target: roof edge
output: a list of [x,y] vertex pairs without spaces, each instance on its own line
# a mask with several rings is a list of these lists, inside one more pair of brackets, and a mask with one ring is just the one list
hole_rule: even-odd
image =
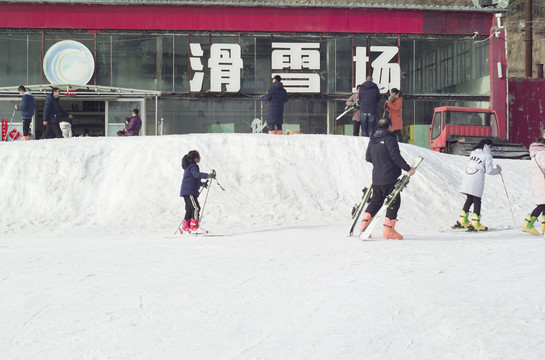
[[51,0],[47,1],[39,0],[19,0],[16,2],[13,0],[0,0],[0,3],[55,4],[105,5],[120,6],[134,5],[185,6],[203,6],[226,7],[258,7],[281,8],[335,8],[358,9],[378,9],[415,10],[461,12],[475,12],[498,13],[511,11],[510,7],[505,9],[501,8],[488,7],[482,8],[463,6],[450,6],[416,5],[382,4],[338,3],[340,2],[322,2],[318,3],[310,2],[259,1],[244,1],[240,2],[236,1],[190,0],[78,0]]

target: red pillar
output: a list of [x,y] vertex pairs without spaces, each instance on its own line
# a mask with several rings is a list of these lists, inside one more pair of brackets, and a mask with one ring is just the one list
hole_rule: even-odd
[[507,138],[508,121],[507,116],[507,66],[505,32],[498,29],[497,17],[494,17],[490,35],[490,76],[491,96],[490,94],[491,109],[496,111],[498,116],[499,132],[499,136],[502,138]]

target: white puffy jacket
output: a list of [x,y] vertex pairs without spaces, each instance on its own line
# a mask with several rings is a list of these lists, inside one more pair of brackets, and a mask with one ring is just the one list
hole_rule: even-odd
[[460,192],[464,194],[472,195],[481,198],[484,190],[485,174],[494,175],[500,174],[499,169],[493,167],[491,151],[489,146],[485,145],[483,149],[477,149],[471,152],[462,181]]

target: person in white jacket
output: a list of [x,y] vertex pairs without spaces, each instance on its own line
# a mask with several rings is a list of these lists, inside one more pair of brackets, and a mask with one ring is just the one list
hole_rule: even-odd
[[[481,215],[481,200],[484,189],[485,174],[494,175],[498,175],[502,171],[501,166],[493,167],[491,151],[493,144],[492,139],[482,139],[473,149],[469,157],[466,167],[465,173],[463,177],[460,192],[466,195],[467,198],[460,215],[460,218],[452,228],[467,228],[476,231],[484,231],[488,229],[480,223]],[[471,205],[473,205],[473,215],[470,222],[468,218]]]
[[522,230],[535,235],[539,235],[539,232],[535,229],[534,224],[540,214],[542,223],[541,228],[545,239],[545,139],[541,137],[531,144],[529,149],[532,163],[531,180],[531,186],[537,207],[526,217]]

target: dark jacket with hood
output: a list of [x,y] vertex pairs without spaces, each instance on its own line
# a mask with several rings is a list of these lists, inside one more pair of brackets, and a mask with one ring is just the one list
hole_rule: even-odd
[[397,179],[401,174],[402,169],[406,171],[410,170],[410,167],[405,160],[401,156],[398,143],[394,134],[385,129],[378,129],[371,138],[366,153],[366,161],[373,163],[373,168],[372,179],[373,185],[387,185],[396,183]]
[[43,120],[49,123],[56,124],[60,123],[60,115],[69,116],[69,113],[63,109],[60,105],[58,98],[54,98],[52,94],[48,94],[46,100],[43,113]]
[[377,84],[371,81],[367,81],[360,85],[359,93],[359,97],[360,113],[366,113],[377,114],[378,104],[381,98],[381,95],[379,90]]
[[206,179],[209,175],[206,173],[200,172],[199,166],[195,163],[191,163],[184,171],[180,192],[180,196],[187,196],[191,195],[195,197],[199,197],[199,191],[201,184],[201,179]]
[[275,81],[271,86],[268,92],[265,96],[261,97],[261,100],[268,101],[270,102],[268,113],[267,122],[269,124],[274,124],[278,125],[283,123],[284,104],[288,101],[289,98],[286,90],[285,90],[281,81]]
[[36,104],[34,97],[31,92],[28,91],[23,94],[22,99],[22,103],[20,107],[19,105],[18,111],[22,111],[22,118],[27,119],[31,119],[34,115]]

